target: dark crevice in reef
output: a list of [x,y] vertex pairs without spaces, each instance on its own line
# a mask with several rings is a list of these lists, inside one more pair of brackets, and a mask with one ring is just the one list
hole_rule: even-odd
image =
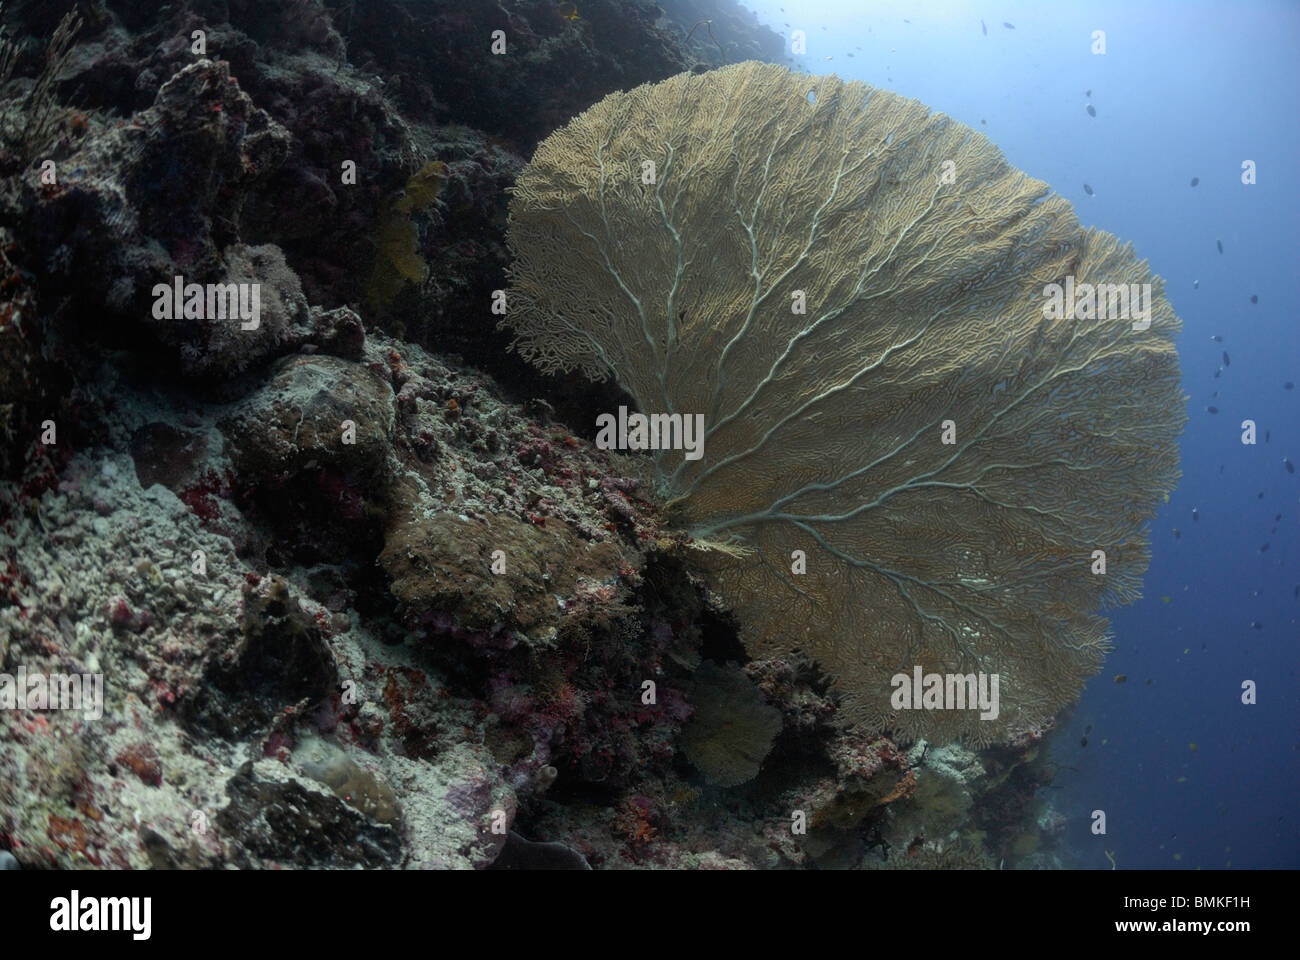
[[739,664],[747,663],[749,659],[738,633],[738,625],[734,617],[724,612],[712,610],[704,610],[700,625],[701,641],[701,658],[721,664],[731,662]]

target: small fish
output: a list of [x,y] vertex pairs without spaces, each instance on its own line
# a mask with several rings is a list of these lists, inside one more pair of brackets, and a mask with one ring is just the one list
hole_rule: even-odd
[[1181,539],[1181,532],[1178,527],[1173,527],[1173,533],[1176,540]]
[[561,3],[559,6],[559,13],[561,17],[570,21],[575,21],[579,19],[577,7],[574,3]]
[[1267,541],[1259,547],[1259,552],[1262,553],[1267,552],[1270,546],[1270,545]]
[[1222,355],[1224,367],[1230,366],[1230,358],[1227,352],[1223,351]]
[[987,28],[984,21],[983,22],[982,18],[980,22],[983,35],[987,36]]
[[1206,411],[1213,415],[1217,415],[1218,411],[1217,407],[1213,406],[1207,406]]
[[1094,196],[1094,191],[1092,187],[1088,184],[1084,182],[1083,187],[1086,194],[1090,196]]
[[1283,515],[1284,514],[1279,513],[1277,514],[1276,514],[1274,518],[1274,522],[1280,521],[1282,519]]
[[1166,604],[1170,604],[1172,602],[1172,598],[1168,595],[1162,595],[1160,599],[1162,603]]
[[1267,430],[1266,429],[1265,438],[1266,443],[1270,442],[1271,435],[1271,431]]
[[1214,378],[1218,378],[1221,376],[1223,368],[1220,365],[1216,370],[1213,376]]
[[1084,732],[1087,734],[1091,733],[1092,729],[1092,725],[1090,724],[1088,725],[1087,725]]
[[1149,677],[1145,682],[1145,686],[1149,687],[1153,685],[1153,680]]
[[982,118],[981,120],[981,124],[983,125],[987,125],[987,120]]
[[1223,342],[1224,338],[1220,335],[1212,335],[1211,339],[1215,342]]
[[1190,742],[1188,745],[1190,751],[1195,753],[1198,749],[1198,744],[1194,742]]
[[1222,254],[1224,253],[1222,242],[1221,240],[1216,239],[1216,243],[1219,253]]
[[1090,116],[1095,118],[1097,114],[1096,110],[1094,106],[1089,103],[1086,107],[1086,111]]
[[1087,737],[1082,737],[1080,743],[1081,747],[1086,747],[1088,743]]
[[854,54],[851,52],[846,52],[846,56],[850,58],[854,58]]
[[1288,390],[1294,390],[1294,382],[1288,381],[1283,383],[1283,389]]
[[1262,490],[1257,495],[1257,499],[1263,500],[1262,499],[1264,498],[1265,494]]
[[1199,279],[1194,279],[1193,285],[1194,289],[1199,289]]
[[1114,682],[1117,684],[1124,684],[1127,680],[1127,674],[1117,674],[1114,678]]
[[827,57],[823,57],[824,61],[829,61],[833,59],[833,57],[831,56],[825,56]]
[[1194,177],[1191,179],[1190,186],[1193,188],[1197,187],[1199,183],[1199,177]]
[[1300,599],[1300,584],[1297,584],[1293,592],[1293,599]]
[[1262,630],[1263,626],[1262,621],[1251,621],[1250,625],[1253,629],[1258,630]]
[[1199,520],[1199,516],[1198,509],[1194,507],[1191,512],[1192,518],[1195,523]]
[[1252,294],[1249,301],[1253,304],[1258,304],[1259,300],[1258,295]]
[[1004,21],[1002,25],[1006,28],[1012,30],[1016,29],[1014,25],[1009,22]]
[[1291,474],[1295,474],[1295,469],[1293,463],[1286,458],[1283,458],[1282,462],[1287,472]]
[[1091,96],[1091,91],[1090,89],[1085,91],[1085,96],[1090,98]]
[[1182,776],[1177,778],[1176,783],[1183,783],[1187,782],[1187,776]]

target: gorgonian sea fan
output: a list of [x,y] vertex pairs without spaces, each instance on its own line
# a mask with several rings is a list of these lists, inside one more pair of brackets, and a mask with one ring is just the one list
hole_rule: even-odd
[[[803,649],[834,676],[849,718],[909,736],[993,742],[1049,720],[1098,668],[1108,644],[1103,608],[1135,599],[1148,558],[1144,524],[1178,478],[1176,441],[1186,418],[1173,339],[1179,326],[1156,276],[1112,235],[1080,227],[1068,202],[1011,166],[984,136],[919,103],[867,85],[751,62],[612,94],[542,142],[515,186],[510,210],[511,284],[508,318],[521,354],[545,371],[576,369],[595,379],[612,376],[644,412],[706,415],[704,457],[691,461],[672,449],[652,455],[657,486],[686,533],[742,549],[703,551],[701,562],[741,618],[746,649],[757,658]],[[982,721],[976,711],[890,711],[890,678],[920,665],[926,673],[999,673],[1002,704],[997,721]],[[1138,331],[1128,318],[1048,318],[1043,287],[1073,284],[1151,284],[1150,325]],[[795,550],[807,556],[807,572],[793,572]],[[1096,550],[1106,553],[1105,574],[1093,572]]]

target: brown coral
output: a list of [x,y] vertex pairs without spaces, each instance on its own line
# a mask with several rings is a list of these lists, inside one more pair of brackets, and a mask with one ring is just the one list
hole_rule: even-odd
[[[609,582],[617,577],[620,555],[612,544],[595,544],[580,540],[564,525],[535,526],[502,514],[474,521],[449,512],[421,517],[419,504],[404,487],[398,491],[394,525],[378,561],[390,578],[392,594],[410,615],[449,613],[462,628],[483,630],[502,623],[540,640],[554,634],[558,606],[564,621],[580,615],[580,604],[567,611],[556,600],[573,596],[583,584]],[[492,574],[495,552],[505,563],[505,573]]]
[[[519,351],[540,368],[614,377],[646,414],[705,415],[705,445],[700,460],[662,449],[652,456],[658,487],[688,534],[731,548],[701,554],[716,582],[741,613],[748,651],[760,658],[803,648],[836,677],[849,716],[870,726],[938,739],[998,740],[1045,721],[1074,698],[1107,649],[1107,622],[1097,610],[1136,598],[1148,557],[1144,524],[1178,477],[1176,438],[1185,420],[1173,337],[1179,326],[1157,277],[1111,235],[1081,228],[1068,202],[1010,166],[987,138],[918,103],[883,90],[750,62],[698,76],[684,75],[608,97],[543,142],[517,184],[511,210],[512,286],[509,317]],[[1000,675],[1001,713],[991,721],[972,710],[890,712],[891,678],[919,666],[927,673]],[[1045,287],[1074,283],[1149,284],[1150,326],[1117,318],[1053,319],[1044,308]],[[1106,553],[1104,576],[1091,567],[1097,549]]]
[[740,669],[730,664],[723,668],[706,661],[695,673],[696,684],[691,696],[694,713],[683,733],[684,754],[712,783],[726,787],[739,785],[753,779],[757,774],[782,724],[780,711],[766,704],[761,695]]

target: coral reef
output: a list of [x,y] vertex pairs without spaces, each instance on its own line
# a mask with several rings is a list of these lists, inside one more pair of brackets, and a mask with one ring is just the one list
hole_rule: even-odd
[[[0,868],[722,869],[898,866],[918,835],[923,854],[1049,865],[1061,821],[1035,797],[1048,772],[1037,735],[997,751],[945,753],[854,731],[827,675],[798,653],[748,659],[729,606],[699,570],[699,553],[669,521],[645,462],[592,444],[591,399],[613,396],[526,369],[486,318],[491,291],[505,287],[507,193],[535,141],[615,89],[744,56],[780,56],[779,42],[728,0],[578,4],[573,18],[538,0],[413,4],[340,0],[110,0],[78,6],[86,22],[46,57],[66,4],[9,4],[0,85],[4,124],[39,106],[39,136],[1,149],[0,330]],[[155,286],[184,283],[260,285],[260,321],[161,310]],[[510,69],[475,46],[497,26],[506,31]],[[18,678],[41,679],[39,699]]]

